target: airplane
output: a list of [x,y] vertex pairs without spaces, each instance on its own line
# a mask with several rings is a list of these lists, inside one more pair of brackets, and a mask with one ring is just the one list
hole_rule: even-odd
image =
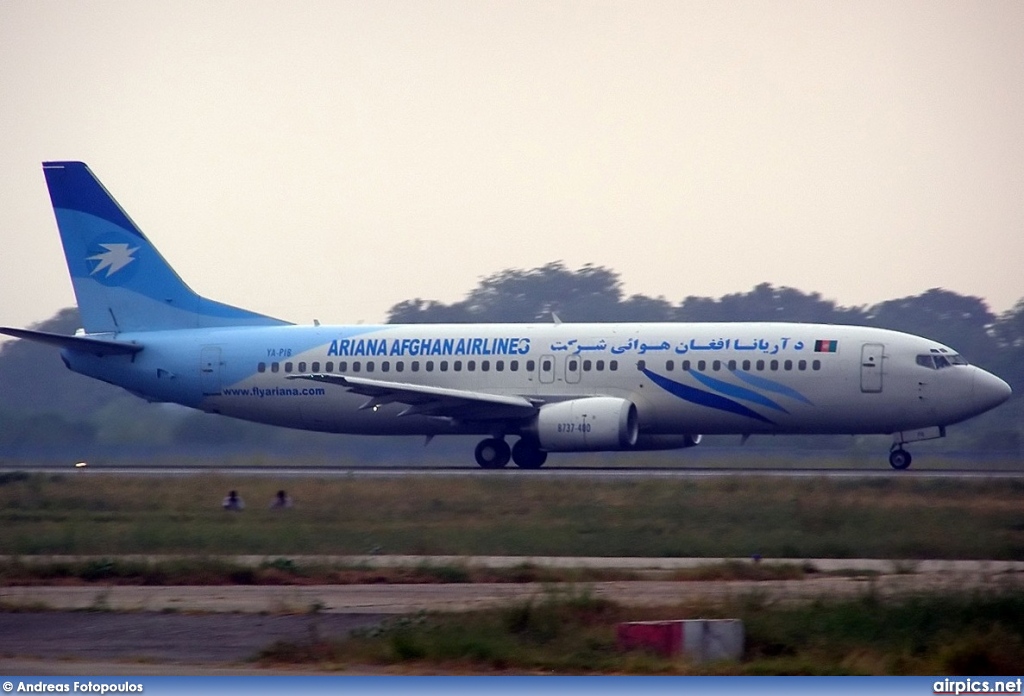
[[513,462],[522,469],[541,468],[550,453],[678,449],[696,446],[709,434],[892,434],[888,463],[899,471],[911,466],[907,443],[945,437],[947,427],[997,407],[1011,396],[1011,388],[998,377],[970,364],[952,348],[920,336],[863,326],[769,322],[717,323],[592,323],[474,324],[299,325],[199,296],[188,287],[83,162],[42,163],[83,326],[74,336],[2,326],[3,334],[56,346],[69,370],[121,387],[150,402],[171,402],[212,413],[304,430],[379,435],[481,435],[475,451],[477,465],[492,470]]

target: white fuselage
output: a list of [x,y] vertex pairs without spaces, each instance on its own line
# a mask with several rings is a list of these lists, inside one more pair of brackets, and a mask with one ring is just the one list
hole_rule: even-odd
[[500,429],[491,418],[406,415],[404,403],[383,401],[367,409],[368,397],[338,385],[305,379],[301,375],[334,374],[406,385],[424,385],[476,393],[520,396],[544,404],[591,396],[619,397],[636,404],[640,433],[647,436],[692,433],[889,433],[955,423],[987,410],[1007,397],[1009,389],[997,378],[971,365],[951,365],[942,369],[919,364],[918,355],[956,355],[952,350],[929,339],[868,327],[775,323],[631,324],[562,324],[529,324],[238,327],[144,333],[146,349],[132,359],[92,359],[80,354],[70,354],[73,369],[110,381],[153,400],[171,401],[240,418],[284,426],[343,433],[392,434],[493,433]]

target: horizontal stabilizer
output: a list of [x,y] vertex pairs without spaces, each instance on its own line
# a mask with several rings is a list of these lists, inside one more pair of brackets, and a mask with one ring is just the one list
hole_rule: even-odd
[[128,355],[136,353],[143,349],[142,345],[81,336],[68,336],[46,332],[4,327],[0,327],[0,333],[19,338],[56,346],[62,348],[84,353],[88,353],[99,356],[116,355]]

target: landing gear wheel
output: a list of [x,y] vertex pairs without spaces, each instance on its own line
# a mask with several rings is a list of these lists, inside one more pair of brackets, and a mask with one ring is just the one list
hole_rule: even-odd
[[547,453],[541,450],[531,442],[521,438],[512,448],[512,457],[515,463],[519,468],[526,469],[539,469],[545,462],[547,457]]
[[911,454],[902,448],[897,448],[890,453],[889,458],[889,462],[892,468],[896,470],[904,470],[908,468],[912,461]]
[[475,458],[480,467],[487,469],[499,469],[504,467],[509,463],[511,452],[509,445],[504,440],[497,438],[488,438],[480,442],[475,449]]

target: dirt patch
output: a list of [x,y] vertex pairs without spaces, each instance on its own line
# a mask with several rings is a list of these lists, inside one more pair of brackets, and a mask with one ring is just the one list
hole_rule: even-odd
[[383,619],[383,615],[363,614],[287,615],[282,616],[243,614],[172,614],[148,612],[115,613],[68,612],[56,611],[35,613],[0,613],[0,655],[6,658],[20,657],[81,661],[126,660],[180,663],[197,665],[235,663],[251,659],[262,649],[279,640],[293,642],[308,640],[312,637],[342,638],[355,629],[375,625]]

